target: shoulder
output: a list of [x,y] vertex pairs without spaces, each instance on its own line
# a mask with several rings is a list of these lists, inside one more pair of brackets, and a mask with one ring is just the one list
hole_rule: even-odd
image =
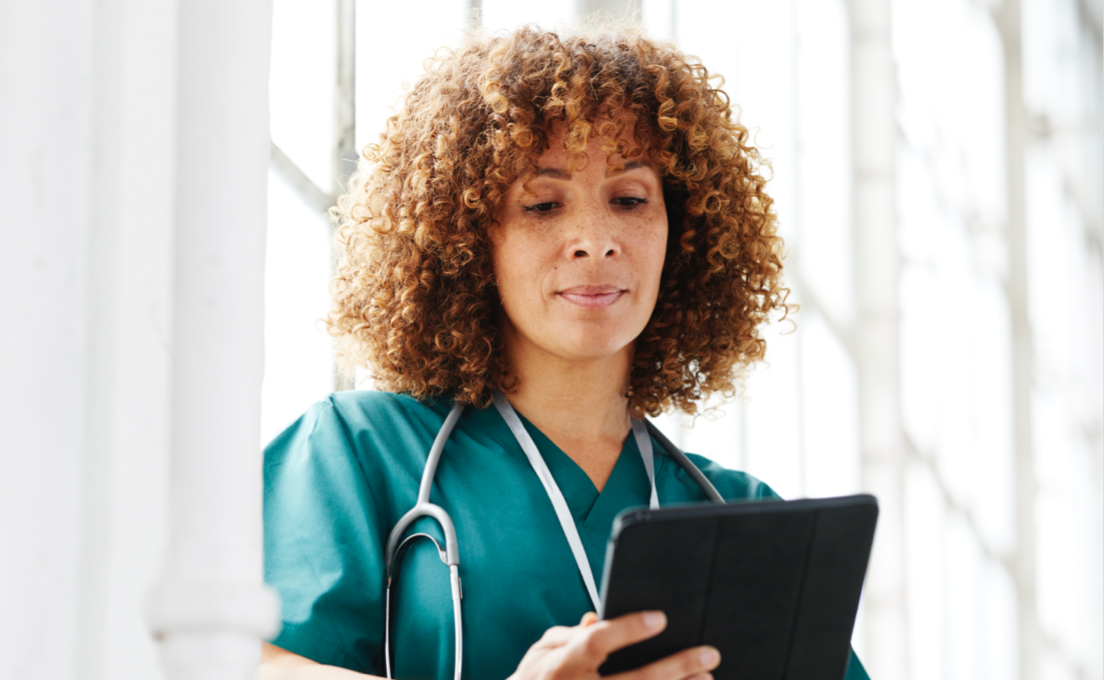
[[442,400],[419,401],[407,395],[373,391],[350,391],[331,394],[315,403],[299,418],[273,439],[265,449],[265,467],[336,457],[359,459],[362,466],[403,457],[416,450],[421,450],[426,439],[432,440],[448,412],[449,402]]
[[411,427],[428,426],[436,431],[447,415],[452,403],[446,399],[418,400],[406,394],[364,390],[332,393],[313,407],[332,411],[335,417],[339,418],[353,431],[366,431],[387,434],[403,431]]
[[769,485],[748,473],[723,467],[710,459],[697,454],[687,453],[687,457],[694,463],[717,489],[720,494],[728,501],[748,499],[777,499],[781,498]]

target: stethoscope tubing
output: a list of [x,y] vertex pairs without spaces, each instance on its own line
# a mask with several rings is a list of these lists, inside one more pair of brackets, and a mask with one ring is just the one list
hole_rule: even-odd
[[459,575],[459,554],[455,528],[447,512],[441,506],[428,502],[436,469],[446,443],[464,409],[464,404],[455,404],[440,429],[430,450],[419,488],[419,493],[415,506],[402,517],[390,533],[385,551],[385,558],[387,582],[385,608],[385,629],[384,652],[386,678],[391,679],[389,627],[390,611],[390,597],[395,568],[395,558],[407,528],[421,517],[429,516],[436,520],[444,533],[445,543],[442,560],[449,567],[451,592],[453,601],[455,638],[454,647],[455,661],[454,680],[461,680],[463,642],[461,608],[462,593]]
[[391,576],[392,559],[406,529],[415,521],[424,516],[431,516],[440,523],[444,533],[446,556],[445,563],[451,566],[459,566],[459,559],[455,529],[450,517],[442,508],[429,502],[430,493],[437,466],[448,438],[463,412],[464,404],[455,404],[446,418],[431,447],[423,473],[416,504],[397,523],[390,534],[385,552],[388,580]]
[[[431,517],[439,523],[445,539],[444,551],[437,545],[442,560],[449,568],[454,613],[455,647],[454,680],[461,680],[463,639],[461,608],[462,592],[459,574],[459,554],[455,528],[447,512],[441,506],[428,502],[435,473],[446,443],[464,410],[464,404],[454,404],[437,435],[428,455],[415,505],[403,516],[391,531],[385,548],[385,559],[387,580],[385,600],[385,630],[384,651],[386,678],[392,678],[390,658],[390,599],[392,584],[396,574],[396,557],[405,549],[403,537],[408,527],[421,517]],[[652,423],[644,420],[647,431],[688,474],[702,490],[709,501],[715,504],[725,504],[725,500],[697,466]]]
[[650,435],[657,440],[669,455],[684,469],[703,491],[710,502],[717,504],[724,505],[726,501],[697,466],[652,423],[645,419],[645,425]]

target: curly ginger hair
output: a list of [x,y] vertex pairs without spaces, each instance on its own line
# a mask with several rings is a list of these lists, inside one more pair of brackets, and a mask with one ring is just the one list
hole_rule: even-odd
[[[647,154],[663,184],[670,236],[653,316],[636,340],[628,397],[632,416],[655,415],[671,406],[695,414],[698,401],[712,393],[733,394],[751,365],[765,357],[765,342],[758,333],[774,312],[786,316],[788,292],[782,281],[782,244],[761,170],[765,162],[731,112],[729,100],[704,67],[669,44],[653,41],[634,30],[603,30],[566,36],[527,27],[507,35],[474,35],[459,49],[439,53],[412,87],[377,144],[369,145],[338,207],[337,274],[331,285],[334,307],[326,322],[344,367],[367,366],[379,387],[424,398],[446,394],[460,403],[486,406],[497,389],[509,394],[517,382],[505,360],[490,236],[500,204],[512,183],[532,177],[556,121],[565,124],[565,148],[572,157],[584,154],[590,134],[599,134],[611,156]],[[640,149],[627,149],[622,133],[629,127]]]

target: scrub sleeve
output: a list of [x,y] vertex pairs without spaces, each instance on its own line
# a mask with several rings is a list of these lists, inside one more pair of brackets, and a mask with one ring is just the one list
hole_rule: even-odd
[[360,547],[383,545],[387,534],[376,505],[380,495],[370,489],[366,472],[350,446],[352,440],[330,402],[319,402],[268,446],[265,461],[264,539],[266,581],[279,592],[282,602],[283,628],[273,644],[323,664],[370,672],[382,667],[384,568],[378,552]]

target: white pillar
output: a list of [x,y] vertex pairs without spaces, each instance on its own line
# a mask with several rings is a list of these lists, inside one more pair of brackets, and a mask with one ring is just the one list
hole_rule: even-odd
[[172,206],[173,202],[176,0],[66,0],[55,3],[0,3],[0,291],[0,537],[0,660],[0,677],[27,680],[146,680],[159,677],[154,644],[141,617],[142,603],[163,561],[167,520],[165,494],[168,445]]
[[898,137],[895,108],[897,84],[890,42],[890,0],[854,0],[850,1],[851,29],[852,144],[854,169],[854,227],[858,310],[857,333],[863,488],[879,497],[880,518],[864,592],[866,641],[864,662],[874,678],[907,678],[906,607],[903,525],[903,478],[905,447],[900,408],[898,275],[900,270],[900,255],[896,239],[895,160]]
[[251,677],[259,659],[260,639],[271,634],[278,618],[276,597],[262,585],[261,464],[259,449],[260,392],[263,368],[263,298],[267,168],[269,153],[268,86],[272,7],[263,0],[189,0],[179,3],[177,92],[170,494],[170,535],[165,575],[150,598],[150,624],[161,641],[163,659],[169,679],[240,680]]
[[0,436],[0,675],[32,680],[75,677],[79,597],[82,466],[86,453],[86,286],[86,245],[92,227],[90,213],[93,126],[92,61],[95,40],[93,2],[75,0],[48,5],[44,3],[0,2]]

